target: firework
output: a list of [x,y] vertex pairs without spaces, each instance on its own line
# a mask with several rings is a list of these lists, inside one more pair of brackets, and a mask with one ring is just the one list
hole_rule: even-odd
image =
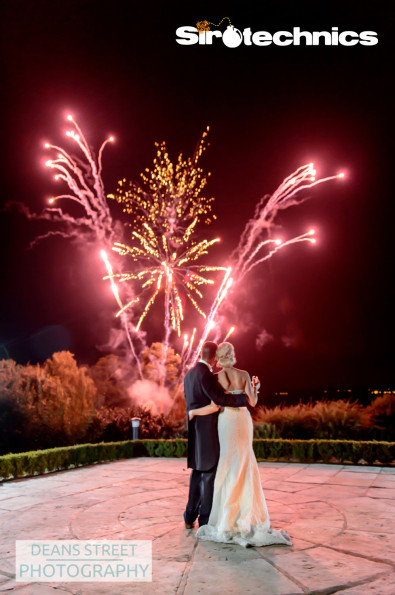
[[121,204],[124,212],[130,215],[133,221],[130,225],[136,232],[145,233],[145,224],[149,225],[155,233],[164,234],[174,242],[185,242],[193,233],[201,218],[207,224],[216,219],[216,215],[211,214],[214,198],[207,197],[202,194],[210,174],[204,175],[203,170],[198,165],[198,161],[209,144],[205,141],[210,127],[207,127],[196,147],[192,157],[185,158],[180,154],[175,165],[170,159],[165,142],[155,144],[157,150],[152,169],[146,168],[144,173],[139,174],[142,180],[141,184],[134,181],[127,182],[125,178],[119,181],[117,191],[107,196]]
[[219,309],[227,294],[229,289],[233,282],[231,275],[232,267],[227,267],[224,277],[210,310],[202,335],[194,353],[189,361],[185,363],[192,367],[196,362],[200,354],[203,345],[207,338],[209,333],[215,325],[215,317]]
[[233,325],[229,330],[224,339],[223,338],[223,342],[227,341],[227,340],[230,336],[235,331],[235,327]]
[[115,299],[120,308],[121,318],[127,339],[133,356],[136,362],[139,375],[141,379],[143,378],[141,366],[139,358],[137,356],[133,343],[129,329],[127,317],[124,313],[124,309],[118,290],[117,286],[114,280],[113,270],[111,264],[105,251],[103,248],[100,252],[100,255],[106,267],[108,275],[109,276],[105,277],[110,279],[111,289]]
[[[184,301],[189,301],[203,318],[207,316],[197,301],[203,298],[202,288],[215,282],[211,279],[206,277],[206,273],[226,270],[221,266],[209,266],[195,263],[220,239],[195,241],[199,221],[209,224],[216,216],[210,215],[213,199],[203,196],[202,192],[207,182],[207,178],[197,163],[205,148],[205,140],[208,128],[203,134],[192,157],[185,159],[180,155],[175,165],[170,159],[165,143],[157,144],[157,153],[152,170],[146,169],[142,176],[142,186],[133,182],[126,183],[125,179],[119,181],[117,192],[108,196],[121,203],[124,211],[133,218],[132,245],[127,245],[116,242],[112,248],[121,255],[127,255],[135,264],[133,271],[114,275],[121,282],[130,281],[139,282],[142,293],[146,296],[145,305],[136,326],[138,331],[159,294],[163,289],[165,304],[165,344],[167,344],[171,330],[175,330],[180,337],[181,331],[181,324],[184,319]],[[123,309],[128,308],[128,303]]]
[[[51,206],[46,208],[41,217],[64,223],[67,231],[50,231],[47,235],[61,234],[65,237],[74,236],[86,233],[88,230],[95,239],[108,245],[113,241],[114,225],[108,206],[101,175],[103,150],[108,143],[114,142],[114,137],[110,136],[100,146],[97,159],[93,154],[80,128],[72,116],[68,114],[67,119],[72,128],[64,133],[73,142],[80,152],[82,158],[72,155],[61,147],[47,142],[44,146],[53,152],[53,156],[46,161],[45,165],[56,172],[54,177],[56,181],[64,181],[68,187],[69,191],[49,198],[48,202]],[[85,213],[82,217],[75,218],[64,212],[60,206],[52,206],[59,203],[64,199],[79,203]]]
[[184,309],[181,296],[186,295],[189,300],[202,317],[206,319],[206,315],[195,299],[204,297],[200,286],[211,285],[214,281],[205,277],[203,273],[214,271],[224,270],[226,267],[220,267],[192,264],[196,259],[208,253],[208,248],[220,240],[216,239],[210,241],[204,240],[188,248],[170,253],[167,242],[163,237],[157,237],[149,228],[149,234],[147,238],[135,232],[132,234],[139,239],[145,250],[116,243],[112,249],[123,255],[128,254],[134,256],[139,253],[138,262],[141,265],[150,261],[151,265],[136,272],[129,272],[113,275],[121,281],[138,280],[141,284],[142,289],[150,288],[153,292],[147,302],[136,326],[138,331],[161,289],[164,290],[167,305],[165,309],[169,314],[170,325],[172,329],[176,330],[179,336],[181,332],[181,323],[184,318]]
[[193,330],[190,340],[188,342],[188,335],[186,335],[187,337],[187,343],[186,348],[187,348],[185,352],[181,362],[182,366],[182,371],[185,367],[185,363],[189,360],[194,342],[196,334],[197,329],[196,326]]
[[[266,232],[268,234],[279,211],[304,202],[307,198],[302,191],[331,180],[344,177],[343,173],[323,178],[317,179],[313,162],[300,167],[286,178],[271,196],[264,196],[257,204],[254,216],[247,224],[241,236],[239,244],[232,256],[235,280],[237,283],[256,266],[271,257],[279,250],[294,243],[305,242],[315,243],[314,229],[284,242],[280,239],[262,239],[262,235]],[[270,250],[266,255],[261,252],[266,246]]]
[[186,332],[184,335],[184,340],[183,345],[180,356],[181,360],[182,360],[186,350],[188,346],[189,341],[188,339],[188,335]]

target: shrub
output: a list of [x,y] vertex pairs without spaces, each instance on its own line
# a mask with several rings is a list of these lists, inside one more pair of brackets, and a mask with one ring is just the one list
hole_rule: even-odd
[[254,438],[280,438],[280,433],[275,424],[271,423],[264,422],[260,422],[255,425],[254,430]]
[[130,398],[128,394],[128,387],[135,379],[135,375],[128,365],[119,357],[113,354],[109,354],[101,358],[92,366],[86,371],[92,379],[97,389],[97,407],[104,406],[108,408],[117,407],[126,407],[130,406]]
[[320,438],[339,438],[337,439],[358,438],[368,429],[371,424],[371,417],[364,407],[358,403],[342,400],[336,401],[319,401],[314,404],[313,408],[315,424],[315,437]]
[[27,413],[22,411],[18,403],[16,396],[19,390],[23,368],[12,360],[0,360],[0,454],[6,452],[18,452],[22,441],[24,437],[24,430],[28,426],[29,420]]
[[321,438],[341,439],[366,438],[371,437],[372,415],[368,409],[357,403],[344,400],[324,401],[301,403],[291,406],[279,405],[271,409],[262,406],[254,415],[257,435],[261,437],[274,426],[278,435],[269,437],[277,437],[298,439]]
[[373,433],[376,438],[380,440],[386,439],[391,440],[395,440],[395,395],[388,393],[374,399],[366,409],[370,415],[373,422]]
[[278,434],[283,438],[305,438],[312,437],[314,433],[314,418],[312,408],[301,403],[294,406],[287,406],[279,405],[271,409],[264,407],[260,408],[254,415],[255,419],[258,423],[263,422],[272,426],[276,427]]
[[104,441],[124,440],[132,438],[132,433],[131,418],[136,417],[140,417],[139,436],[140,439],[148,438],[152,439],[159,438],[169,438],[186,437],[186,419],[180,420],[174,418],[170,415],[153,415],[148,408],[134,406],[126,408],[116,408],[112,409],[102,408],[95,412],[90,428],[88,428],[85,439],[91,442]]
[[0,411],[2,425],[5,429],[0,442],[2,452],[19,451],[28,448],[41,448],[56,445],[72,444],[83,438],[91,422],[97,393],[93,381],[88,376],[84,367],[78,367],[73,355],[68,351],[56,353],[42,364],[21,366],[10,360],[0,361]]

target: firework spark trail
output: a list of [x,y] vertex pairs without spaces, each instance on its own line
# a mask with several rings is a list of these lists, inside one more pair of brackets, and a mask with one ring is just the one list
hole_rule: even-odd
[[235,331],[235,327],[233,325],[229,330],[224,339],[223,338],[223,342],[227,341],[227,340],[230,336]]
[[195,351],[185,363],[186,366],[193,366],[196,362],[200,354],[203,345],[207,338],[209,333],[215,325],[214,319],[217,313],[219,308],[223,302],[233,281],[232,277],[230,277],[232,270],[229,266],[226,270],[223,280],[212,305],[202,334],[199,342],[195,350]]
[[[302,191],[331,180],[344,177],[343,173],[323,178],[316,179],[316,171],[313,162],[300,167],[286,178],[284,180],[271,196],[264,196],[257,204],[254,216],[247,224],[241,236],[239,244],[232,256],[235,281],[237,283],[258,264],[269,258],[280,249],[294,243],[305,241],[316,242],[310,236],[311,232],[306,233],[285,242],[268,239],[262,241],[261,236],[264,232],[268,233],[279,211],[300,204],[309,198],[300,194]],[[274,242],[275,248],[266,256],[261,256],[261,249],[270,244]]]
[[181,368],[183,371],[185,367],[185,363],[189,360],[194,342],[196,334],[197,329],[196,326],[193,330],[191,337],[188,344],[186,345],[186,349],[184,357],[181,361]]
[[[239,274],[237,280],[238,282],[257,265],[271,258],[276,252],[285,247],[300,242],[305,242],[316,243],[316,239],[308,236],[314,235],[315,231],[311,230],[303,234],[295,237],[283,242],[279,239],[275,240],[268,240],[259,244],[252,254],[242,265],[241,269],[239,269]],[[269,243],[273,242],[276,246],[264,256],[260,256],[257,260],[253,260],[253,257],[257,255],[262,246],[269,244]]]
[[[42,215],[38,215],[37,218],[44,218],[67,224],[66,232],[55,232],[65,236],[69,235],[69,229],[84,227],[92,233],[93,237],[101,243],[105,242],[107,246],[111,245],[114,235],[114,224],[108,206],[101,176],[103,151],[106,145],[115,141],[112,136],[108,138],[101,144],[97,161],[79,126],[72,116],[68,114],[67,119],[74,128],[65,132],[66,136],[75,143],[82,154],[83,160],[71,155],[61,147],[47,142],[44,146],[57,154],[46,161],[45,165],[56,171],[55,180],[61,180],[65,182],[71,193],[63,193],[50,198],[48,202],[51,206],[64,198],[78,203],[86,213],[85,217],[74,218],[67,214],[59,207],[47,207]],[[46,238],[45,234],[38,239]],[[54,232],[47,232],[52,235]]]
[[182,361],[186,350],[188,346],[189,341],[188,340],[188,334],[186,333],[185,332],[184,337],[183,346],[180,355],[181,361]]
[[121,310],[121,318],[131,351],[134,358],[136,362],[139,375],[141,379],[143,378],[141,366],[140,361],[136,354],[132,339],[130,334],[128,322],[121,299],[119,295],[118,289],[113,277],[113,272],[111,264],[106,253],[104,249],[100,250],[100,255],[106,267],[108,276],[110,283],[113,295]]
[[95,231],[89,219],[85,218],[76,218],[63,212],[61,209],[55,208],[50,209],[46,208],[40,213],[34,213],[25,205],[19,202],[11,201],[5,205],[7,210],[14,206],[17,208],[20,213],[30,220],[45,220],[62,224],[63,230],[50,230],[34,238],[27,247],[31,249],[42,240],[54,237],[61,237],[67,239],[81,239],[81,237],[91,238]]

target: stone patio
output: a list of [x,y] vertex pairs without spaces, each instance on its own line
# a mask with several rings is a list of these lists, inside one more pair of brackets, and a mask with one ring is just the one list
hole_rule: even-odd
[[[14,591],[21,595],[48,595],[56,593],[91,594],[136,593],[194,595],[199,593],[220,594],[261,593],[265,595],[327,594],[340,592],[346,595],[389,595],[395,593],[395,542],[394,538],[395,468],[313,464],[259,463],[260,473],[273,527],[286,529],[295,543],[292,547],[279,545],[247,549],[237,546],[197,541],[194,531],[185,530],[182,517],[187,495],[189,475],[185,459],[139,458],[81,468],[28,479],[4,482],[0,487],[0,592]],[[15,539],[153,539],[153,583],[70,582],[66,583],[20,583],[15,581]]]

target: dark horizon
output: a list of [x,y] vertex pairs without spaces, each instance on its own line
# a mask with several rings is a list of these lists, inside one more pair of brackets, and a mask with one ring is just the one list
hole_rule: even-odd
[[[210,145],[199,164],[211,174],[206,193],[215,197],[214,210],[218,220],[203,230],[203,238],[221,236],[223,242],[211,252],[210,261],[217,263],[228,259],[259,198],[274,191],[282,180],[300,165],[314,161],[320,178],[345,170],[345,181],[335,180],[311,190],[309,200],[282,213],[278,219],[284,237],[298,235],[313,227],[317,230],[318,244],[287,247],[249,276],[234,298],[237,305],[236,333],[231,337],[240,367],[260,376],[266,390],[309,390],[328,387],[394,387],[393,336],[393,204],[391,200],[391,119],[389,7],[372,6],[367,14],[359,4],[332,3],[324,8],[283,8],[274,3],[258,9],[218,8],[213,2],[205,8],[178,7],[175,2],[116,3],[112,6],[87,0],[71,0],[61,6],[44,1],[3,3],[2,50],[6,87],[3,97],[3,140],[2,247],[3,289],[1,297],[0,357],[10,357],[21,363],[42,361],[55,350],[70,349],[81,363],[94,363],[100,356],[116,308],[99,271],[97,256],[65,239],[51,237],[28,249],[36,234],[51,229],[51,222],[28,221],[16,208],[3,209],[8,202],[23,202],[34,212],[40,212],[55,186],[43,165],[45,139],[61,144],[66,110],[74,114],[95,149],[110,132],[117,142],[106,150],[102,164],[106,193],[114,192],[119,178],[135,179],[154,160],[154,142],[165,140],[172,158],[190,154],[208,124]],[[379,43],[372,47],[269,47],[179,46],[174,39],[177,28],[206,18],[217,23],[228,13],[236,27],[273,31],[301,28],[330,31],[333,26],[354,31],[377,30]],[[146,319],[147,340],[161,339],[159,309]],[[109,204],[115,218],[122,218],[116,203]]]

